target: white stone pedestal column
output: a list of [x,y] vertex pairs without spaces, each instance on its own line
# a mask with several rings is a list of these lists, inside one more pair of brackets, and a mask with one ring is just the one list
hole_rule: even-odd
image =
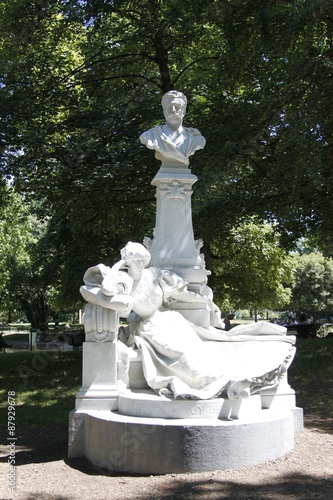
[[100,343],[94,342],[85,342],[83,345],[83,363],[82,386],[80,390],[76,395],[76,401],[75,408],[78,410],[98,409],[109,410],[116,410],[118,406],[117,364],[117,346],[116,341]]
[[[188,282],[188,289],[195,292],[199,291],[200,286],[207,282],[207,273],[203,255],[200,254],[201,240],[195,240],[193,231],[191,201],[193,183],[197,182],[197,177],[191,173],[190,169],[162,165],[151,184],[156,186],[156,221],[153,240],[145,240],[151,255],[150,266],[173,271]],[[198,303],[187,304],[178,302],[176,306],[178,311],[182,313],[188,320],[207,327],[210,320],[210,313],[207,307],[207,303],[203,300],[202,304]]]
[[192,186],[198,179],[188,168],[174,169],[162,167],[152,181],[152,185],[156,186],[156,196],[157,200],[156,211],[156,223],[154,231],[154,237],[150,244],[151,260],[151,266],[175,271],[190,283],[201,283],[207,280],[207,274],[203,258],[200,254],[200,242],[195,242],[193,233],[191,204]]
[[85,325],[86,341],[83,345],[82,387],[76,396],[76,410],[102,409],[107,410],[116,410],[118,406],[117,355],[117,344],[119,324],[119,320],[117,312],[110,310],[91,304],[87,304],[85,310],[84,327]]
[[69,456],[85,456],[86,426],[86,417],[88,411],[113,411],[118,409],[118,399],[119,395],[117,369],[118,362],[117,345],[119,322],[118,314],[112,310],[108,310],[92,304],[87,304],[85,310],[84,323],[86,336],[86,340],[83,344],[82,387],[76,395],[75,408],[69,415],[69,441],[68,450]]

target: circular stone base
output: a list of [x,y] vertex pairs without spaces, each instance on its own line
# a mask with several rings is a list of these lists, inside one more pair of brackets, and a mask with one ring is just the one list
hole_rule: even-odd
[[232,421],[215,419],[175,419],[132,417],[109,411],[99,411],[73,412],[71,425],[73,428],[84,420],[84,456],[96,465],[114,471],[141,474],[158,474],[211,471],[216,470],[234,469],[266,462],[277,458],[292,450],[294,443],[294,425],[292,411],[287,409],[281,410],[262,410],[257,415]]

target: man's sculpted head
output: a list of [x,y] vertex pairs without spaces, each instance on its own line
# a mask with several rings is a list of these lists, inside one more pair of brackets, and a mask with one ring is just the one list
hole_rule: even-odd
[[205,145],[205,139],[196,128],[188,127],[183,127],[183,119],[186,113],[187,99],[183,93],[175,90],[172,90],[164,94],[161,102],[166,123],[162,125],[153,127],[140,135],[140,141],[148,148],[156,151],[155,156],[158,160],[161,160],[163,169],[172,164],[172,168],[186,168],[189,164],[189,157],[193,155],[198,149],[202,149]]
[[161,102],[162,107],[164,108],[167,103],[167,102],[171,101],[175,99],[179,99],[179,100],[183,101],[183,106],[185,111],[186,110],[187,104],[187,99],[185,95],[182,92],[174,90],[170,90],[172,91],[169,91],[163,95]]
[[181,126],[184,117],[186,112],[187,100],[186,96],[182,93],[178,91],[170,91],[163,95],[161,103],[163,108],[163,113],[167,123],[171,129],[175,130]]

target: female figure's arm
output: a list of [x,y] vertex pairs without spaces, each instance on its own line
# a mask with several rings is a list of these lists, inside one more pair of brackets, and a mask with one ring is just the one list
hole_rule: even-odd
[[133,284],[133,280],[129,277],[127,273],[120,271],[124,261],[118,261],[111,269],[103,265],[99,265],[89,269],[84,277],[85,285],[80,288],[81,294],[86,301],[90,303],[104,308],[113,310],[124,316],[129,314],[133,306],[133,300],[130,294]]
[[175,273],[171,271],[160,271],[159,283],[163,291],[164,295],[164,302],[166,303],[174,301],[186,302],[190,303],[209,302],[208,297],[204,294],[202,294],[190,291],[187,288],[187,282],[183,280],[180,276]]

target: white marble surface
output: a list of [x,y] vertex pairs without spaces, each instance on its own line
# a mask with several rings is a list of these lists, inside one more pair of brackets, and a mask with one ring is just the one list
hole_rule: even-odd
[[[133,285],[128,291],[133,302],[133,311],[138,319],[133,327],[131,340],[141,352],[144,375],[148,386],[160,394],[176,398],[187,398],[208,399],[224,394],[231,399],[246,398],[264,387],[277,385],[283,377],[294,356],[295,349],[292,341],[286,337],[284,328],[268,323],[239,328],[234,336],[236,342],[227,342],[232,336],[232,331],[224,332],[213,327],[192,324],[179,312],[171,308],[174,303],[185,303],[192,307],[196,304],[205,305],[208,310],[214,306],[210,296],[189,291],[185,280],[173,272],[145,266],[149,264],[149,251],[138,243],[129,242],[121,251],[121,262],[127,269]],[[102,283],[107,284],[107,277]],[[107,298],[109,292],[105,290]]]
[[183,93],[176,91],[170,91],[165,94],[162,99],[162,107],[166,123],[160,126],[155,127],[141,134],[140,140],[146,147],[155,151],[155,157],[162,162],[162,168],[186,168],[189,164],[189,157],[193,155],[197,150],[202,149],[205,145],[205,139],[197,129],[193,128],[183,127],[182,123],[186,112],[187,99]]
[[294,444],[294,418],[291,410],[286,409],[274,411],[262,411],[258,414],[234,420],[208,419],[174,419],[137,417],[122,415],[117,412],[107,411],[72,412],[70,416],[69,449],[69,457],[85,457],[98,466],[109,470],[143,474],[163,474],[232,469],[250,466],[275,459],[290,451]]
[[176,400],[157,395],[151,390],[128,390],[119,394],[118,406],[118,410],[120,414],[139,417],[152,418],[181,419],[210,419],[231,420],[258,415],[261,411],[261,399],[260,395],[254,395],[247,399],[235,400],[231,400],[227,398],[216,398],[209,400],[180,399]]

